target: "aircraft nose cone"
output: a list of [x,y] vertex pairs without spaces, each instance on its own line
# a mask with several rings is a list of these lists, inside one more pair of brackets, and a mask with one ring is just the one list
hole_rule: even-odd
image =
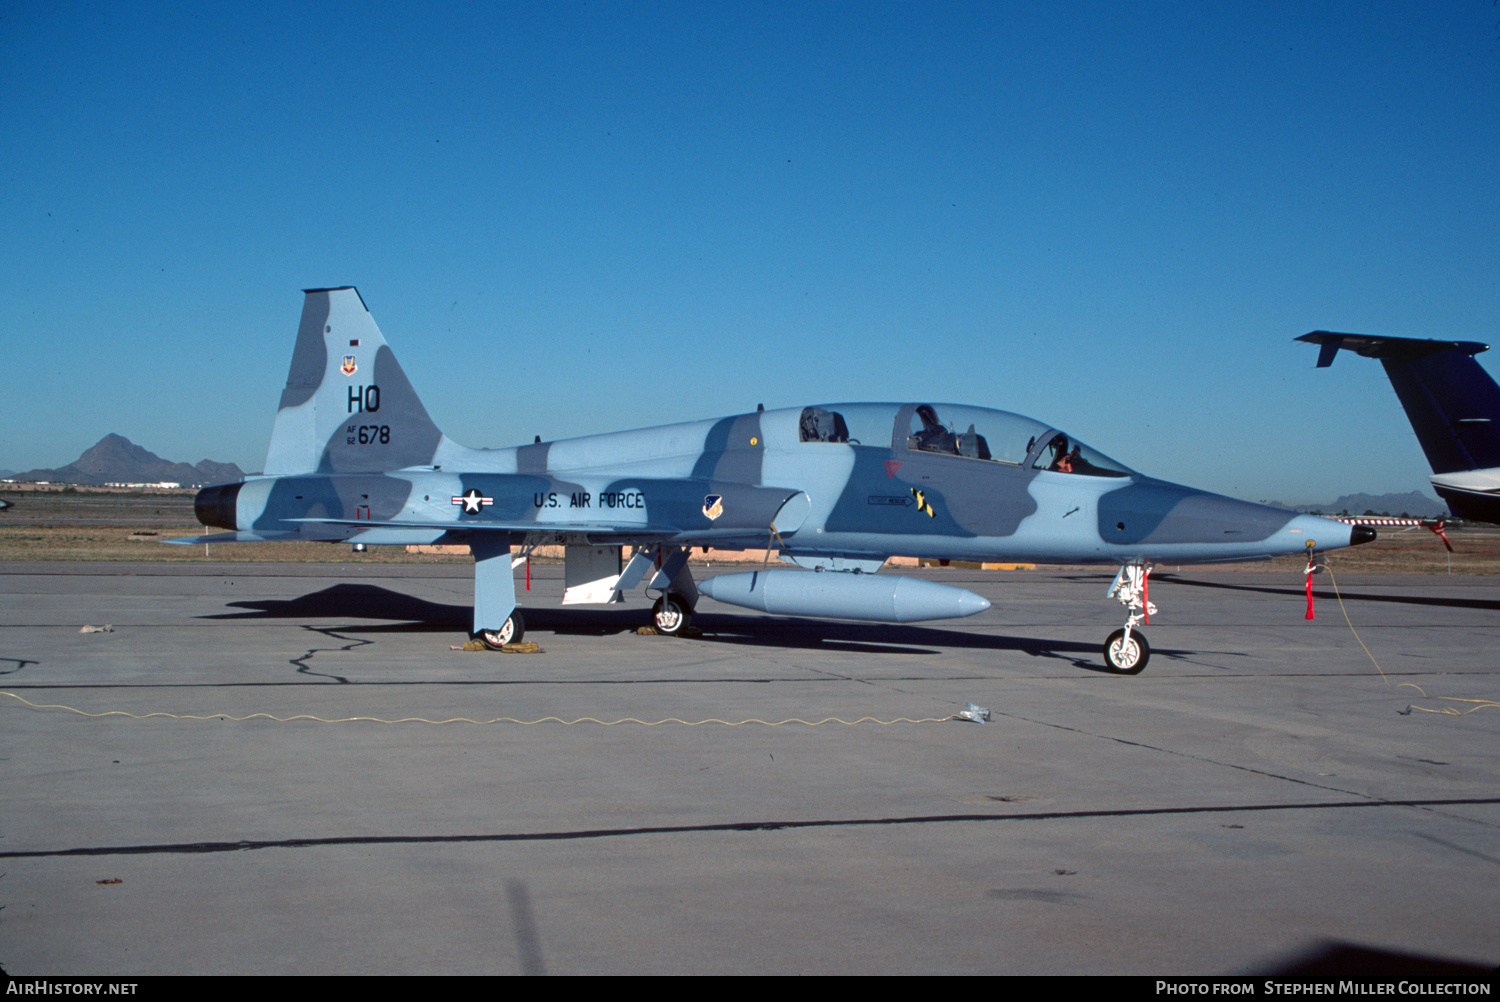
[[1351,530],[1350,545],[1358,545],[1370,542],[1377,538],[1377,534],[1374,529],[1366,526],[1353,526]]

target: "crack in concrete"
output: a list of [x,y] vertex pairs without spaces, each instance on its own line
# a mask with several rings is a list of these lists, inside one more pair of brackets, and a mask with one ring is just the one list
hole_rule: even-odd
[[347,684],[351,681],[343,676],[315,671],[306,663],[317,654],[352,650],[358,647],[373,644],[371,640],[347,637],[326,628],[319,628],[303,625],[303,629],[322,634],[331,638],[350,642],[338,648],[311,648],[303,655],[297,658],[289,659],[290,663],[297,666],[297,673],[333,679],[340,683]]

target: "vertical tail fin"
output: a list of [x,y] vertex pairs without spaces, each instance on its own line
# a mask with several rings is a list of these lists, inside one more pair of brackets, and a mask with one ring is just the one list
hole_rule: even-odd
[[1500,467],[1500,388],[1472,356],[1489,348],[1484,344],[1315,331],[1296,339],[1322,345],[1318,366],[1330,365],[1339,348],[1380,359],[1435,474]]
[[355,287],[306,290],[302,315],[287,382],[274,424],[264,472],[268,475],[378,472],[430,464],[442,436],[424,408]]

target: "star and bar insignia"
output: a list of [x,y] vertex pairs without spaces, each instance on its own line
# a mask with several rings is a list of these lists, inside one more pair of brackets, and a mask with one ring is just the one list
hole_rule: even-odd
[[462,505],[462,514],[475,514],[480,513],[483,507],[494,504],[493,498],[482,495],[479,490],[472,488],[461,495],[451,497],[451,503],[456,506]]

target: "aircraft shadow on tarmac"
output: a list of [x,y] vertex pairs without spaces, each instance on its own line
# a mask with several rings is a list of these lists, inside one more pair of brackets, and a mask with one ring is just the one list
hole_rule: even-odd
[[[946,630],[917,625],[835,622],[788,617],[699,613],[694,622],[704,633],[698,642],[869,654],[941,655],[943,648],[990,651],[1013,651],[1037,657],[1062,659],[1089,670],[1104,672],[1097,644],[1067,640],[1015,637]],[[470,606],[435,603],[370,584],[342,583],[291,599],[261,599],[230,602],[227,606],[244,611],[208,615],[199,618],[218,620],[376,619],[387,623],[350,625],[336,628],[339,632],[377,633],[398,632],[469,632]],[[642,609],[573,609],[525,607],[528,632],[598,636],[634,632],[644,621]],[[1162,655],[1190,653],[1159,650]]]
[[435,603],[369,584],[340,583],[316,592],[289,599],[264,599],[229,602],[227,606],[247,611],[202,616],[198,618],[221,620],[286,620],[355,618],[397,621],[401,625],[361,626],[357,629],[369,631],[436,631],[466,630],[471,614],[470,607]]
[[1481,965],[1439,956],[1403,953],[1381,948],[1334,940],[1323,940],[1311,944],[1299,955],[1271,964],[1257,975],[1306,980],[1352,978],[1375,981],[1408,978],[1461,981],[1480,981],[1493,976],[1494,970]]

